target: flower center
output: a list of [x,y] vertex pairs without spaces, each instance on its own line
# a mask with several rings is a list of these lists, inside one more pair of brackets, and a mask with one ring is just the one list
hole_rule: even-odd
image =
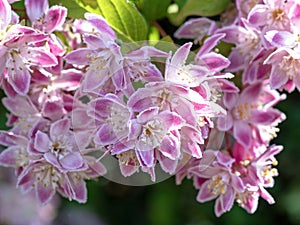
[[284,19],[285,13],[282,9],[278,8],[272,11],[272,18],[276,21],[282,21]]
[[160,145],[162,140],[166,133],[160,120],[151,120],[145,125],[142,133],[140,137],[140,139],[143,143],[148,144],[149,144],[155,148],[156,147]]
[[251,116],[251,115],[250,111],[252,107],[247,103],[239,105],[237,107],[237,114],[238,118],[242,120],[246,120],[250,118]]
[[122,164],[128,166],[139,166],[140,164],[138,160],[134,151],[133,150],[129,150],[129,151],[124,152],[117,155],[117,157],[119,160],[120,164]]
[[216,175],[212,177],[211,182],[208,184],[207,188],[210,189],[212,194],[216,195],[225,194],[226,192],[226,185],[222,179],[222,178],[223,177]]
[[282,61],[279,65],[279,68],[284,71],[285,71],[286,75],[289,76],[289,79],[293,79],[293,76],[297,74],[300,67],[300,64],[298,60],[293,58],[290,56],[285,56]]

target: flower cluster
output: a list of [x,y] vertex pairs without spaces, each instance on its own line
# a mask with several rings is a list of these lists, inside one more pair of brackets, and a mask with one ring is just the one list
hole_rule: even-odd
[[72,117],[81,116],[83,107],[81,102],[75,98],[74,93],[78,88],[83,75],[81,71],[71,67],[63,62],[63,58],[66,53],[66,48],[55,34],[54,31],[63,31],[67,13],[67,9],[60,6],[49,7],[47,1],[25,1],[27,13],[31,26],[25,26],[20,24],[17,14],[13,12],[7,0],[0,0],[1,18],[0,52],[1,56],[1,85],[6,95],[2,100],[3,104],[9,112],[7,124],[11,129],[0,133],[0,144],[7,147],[0,155],[0,161],[1,165],[15,168],[17,178],[17,186],[24,192],[34,191],[39,202],[44,205],[49,202],[57,191],[62,195],[70,199],[74,199],[80,202],[86,202],[87,192],[84,180],[96,177],[105,173],[106,169],[91,153],[88,134],[81,131],[80,122],[72,123]]
[[[100,161],[109,155],[118,161],[121,174],[125,177],[132,176],[139,171],[149,174],[152,181],[156,181],[156,168],[160,167],[165,173],[176,176],[178,185],[184,177],[193,178],[195,187],[199,192],[197,199],[200,203],[216,198],[215,211],[217,217],[231,209],[235,201],[251,214],[256,210],[259,196],[273,204],[273,199],[265,189],[274,185],[273,177],[277,175],[275,155],[281,151],[283,147],[269,144],[278,130],[277,125],[285,119],[285,115],[274,106],[286,97],[275,89],[292,91],[296,88],[300,91],[300,79],[298,74],[299,56],[297,23],[300,7],[295,1],[262,1],[253,6],[242,0],[237,0],[237,18],[219,24],[206,18],[192,19],[181,26],[174,35],[178,38],[193,39],[202,45],[194,54],[191,50],[193,44],[189,42],[172,51],[166,50],[150,43],[122,43],[103,17],[92,13],[85,13],[85,19],[67,20],[67,9],[62,6],[49,6],[47,0],[25,0],[26,12],[26,26],[12,9],[8,0],[0,0],[0,75],[1,87],[6,95],[1,101],[9,112],[7,124],[9,131],[0,131],[0,144],[7,148],[0,153],[0,165],[15,168],[18,188],[25,192],[34,191],[39,202],[46,205],[56,193],[82,203],[87,200],[85,180],[105,175],[107,169]],[[216,50],[220,41],[231,43],[233,47],[227,58]],[[224,134],[225,141],[218,146],[211,146],[211,142],[216,141],[214,135]],[[235,82],[228,80],[234,77]]]
[[274,107],[277,103],[286,98],[286,95],[278,92],[284,90],[292,92],[296,87],[299,91],[299,73],[298,69],[299,60],[297,28],[300,5],[295,1],[250,1],[236,0],[236,18],[228,17],[232,12],[225,12],[221,24],[206,18],[193,19],[182,25],[175,34],[178,38],[191,38],[198,42],[204,38],[203,33],[198,31],[202,25],[208,35],[222,34],[226,36],[221,40],[233,45],[228,57],[231,63],[225,70],[235,75],[235,89],[223,91],[222,105],[226,110],[226,116],[218,118],[217,125],[218,132],[225,132],[225,142],[219,151],[206,150],[201,159],[193,159],[178,169],[177,178],[177,184],[185,177],[193,178],[195,187],[199,192],[197,200],[203,202],[216,198],[215,212],[218,217],[232,208],[235,201],[248,212],[252,213],[256,212],[259,197],[265,198],[271,205],[275,201],[265,189],[274,186],[274,176],[278,175],[277,169],[272,168],[278,164],[274,156],[282,150],[282,146],[271,145],[271,141],[279,130],[276,126],[285,119],[285,115]]

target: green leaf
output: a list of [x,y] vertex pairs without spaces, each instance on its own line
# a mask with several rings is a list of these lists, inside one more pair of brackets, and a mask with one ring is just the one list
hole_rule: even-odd
[[84,9],[89,12],[94,13],[101,15],[106,19],[110,26],[114,29],[118,36],[121,40],[127,42],[131,42],[143,40],[146,40],[148,32],[148,27],[146,22],[144,18],[138,10],[135,5],[132,1],[120,0],[71,0]]
[[145,0],[127,0],[133,3],[139,8],[141,7],[144,1]]
[[163,18],[167,15],[167,10],[170,4],[171,4],[171,0],[144,0],[143,4],[141,6],[140,10],[141,12],[145,17],[148,21],[151,21]]
[[[71,0],[74,2],[82,8],[89,12],[99,14],[100,10],[101,11],[96,0]],[[66,3],[66,1],[70,3],[75,6],[73,3],[68,0],[64,0]]]
[[100,9],[103,16],[117,33],[123,41],[135,41],[146,40],[148,32],[148,27],[146,22],[144,18],[133,4],[125,1],[126,0],[97,0]]
[[180,8],[181,8],[186,4],[187,0],[175,0],[175,2],[179,7]]
[[185,19],[186,17],[191,16],[214,16],[218,15],[224,11],[227,7],[231,0],[187,0],[186,4],[183,6],[178,15],[176,19],[177,21],[181,21]]
[[62,5],[68,9],[68,17],[73,18],[83,18],[86,11],[84,8],[80,7],[72,1],[68,0],[49,0],[49,4],[52,6],[53,5]]
[[160,34],[157,28],[153,26],[151,26],[149,30],[148,40],[149,39],[151,41],[156,41],[160,40]]

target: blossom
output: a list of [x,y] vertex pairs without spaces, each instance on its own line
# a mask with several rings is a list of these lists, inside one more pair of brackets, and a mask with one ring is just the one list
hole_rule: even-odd
[[69,119],[61,119],[51,124],[50,129],[49,135],[39,130],[35,134],[34,138],[31,140],[29,150],[33,154],[42,154],[46,161],[50,163],[61,171],[73,171],[84,170],[88,168],[82,156],[78,147],[79,144],[76,143],[75,136],[70,130],[70,123]]
[[93,100],[89,103],[88,115],[95,119],[95,122],[98,129],[96,135],[95,133],[94,141],[97,145],[101,146],[105,146],[111,144],[113,144],[119,141],[128,136],[128,131],[129,127],[128,126],[129,120],[132,116],[129,110],[122,100],[117,96],[113,94],[108,94],[104,96],[97,98]]
[[37,66],[46,67],[53,66],[57,64],[57,60],[53,54],[48,50],[42,46],[40,47],[35,46],[35,44],[45,41],[47,37],[44,35],[31,28],[18,25],[13,25],[5,34],[3,38],[2,42],[0,42],[0,52],[1,58],[0,63],[3,67],[0,68],[1,76],[4,77],[6,84],[12,87],[15,92],[21,95],[26,95],[29,89],[31,76],[30,72],[31,70],[31,66]]
[[215,212],[216,216],[220,216],[231,209],[234,203],[235,197],[237,193],[243,192],[245,188],[242,179],[232,171],[232,166],[235,160],[229,156],[221,152],[217,151],[210,150],[206,150],[203,154],[202,159],[198,160],[198,164],[190,168],[190,173],[192,174],[196,188],[200,190],[197,197],[197,201],[204,202],[217,198],[215,204]]
[[217,24],[214,21],[207,18],[202,17],[202,18],[191,19],[186,22],[182,25],[180,27],[175,33],[174,36],[177,38],[183,38],[194,39],[196,43],[197,42],[201,42],[207,35],[211,35],[217,28]]
[[276,0],[274,1],[264,1],[264,4],[256,4],[251,10],[248,15],[248,20],[252,25],[259,26],[263,26],[263,29],[268,29],[266,30],[274,29],[285,30],[289,30],[291,29],[290,24],[291,26],[290,15],[290,11],[293,7],[295,3],[294,1],[288,1]]
[[237,141],[243,145],[244,147],[249,148],[253,141],[253,129],[259,124],[265,125],[269,125],[276,121],[279,121],[284,118],[283,114],[278,110],[269,107],[265,107],[264,104],[259,103],[259,96],[263,86],[259,83],[255,83],[257,84],[250,85],[243,90],[240,95],[236,93],[224,93],[224,104],[228,110],[228,114],[224,117],[220,117],[218,120],[218,127],[220,130],[227,131],[232,129],[233,134]]
[[120,90],[126,88],[126,84],[124,80],[124,73],[123,68],[121,62],[123,58],[121,52],[120,47],[115,41],[116,38],[113,31],[104,20],[102,17],[91,16],[90,14],[85,14],[86,18],[90,20],[90,26],[98,28],[101,33],[85,34],[84,40],[87,44],[87,47],[78,49],[71,52],[67,55],[65,57],[68,63],[74,64],[78,66],[88,66],[82,85],[84,91],[92,92],[100,89],[108,82],[112,82],[112,89],[116,90]]
[[247,184],[247,187],[243,193],[239,193],[237,197],[237,202],[250,213],[254,213],[257,207],[258,198],[261,197],[265,199],[270,204],[276,203],[271,195],[267,192],[265,188],[273,187],[274,183],[274,177],[278,176],[278,172],[276,168],[274,168],[278,163],[274,156],[282,151],[282,146],[278,146],[274,145],[268,147],[264,145],[253,146],[247,150],[243,146],[238,143],[235,143],[232,149],[232,154],[236,160],[235,165],[236,170],[240,174],[242,178],[244,183]]
[[274,51],[265,59],[264,64],[270,64],[272,68],[271,67],[270,80],[270,84],[271,88],[276,89],[287,87],[290,92],[294,88],[288,88],[289,82],[290,84],[290,80],[296,88],[300,91],[300,76],[298,70],[300,64],[298,59],[300,59],[298,42],[295,36],[289,32],[281,31],[283,32],[277,31],[270,31],[265,35],[266,39],[270,41],[271,45],[273,45],[278,48]]

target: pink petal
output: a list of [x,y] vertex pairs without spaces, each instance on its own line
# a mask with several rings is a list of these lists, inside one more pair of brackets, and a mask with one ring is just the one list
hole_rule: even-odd
[[265,199],[269,204],[274,204],[275,202],[274,198],[270,195],[266,189],[262,187],[261,186],[259,192],[261,196],[261,197]]
[[174,160],[159,154],[158,159],[159,162],[162,169],[166,172],[172,175],[173,175],[177,167],[178,161],[179,160]]
[[35,136],[34,143],[34,148],[38,151],[44,153],[49,151],[50,149],[50,140],[47,134],[44,133],[38,130]]
[[93,157],[91,156],[85,156],[84,158],[88,164],[89,168],[89,169],[85,171],[88,177],[93,178],[100,176],[102,176],[107,173],[107,170],[103,164]]
[[109,71],[106,70],[104,71],[89,69],[86,73],[82,84],[83,88],[83,90],[87,92],[92,91],[90,92],[94,91],[110,79]]
[[70,120],[67,118],[65,118],[57,121],[51,124],[50,131],[50,136],[52,140],[56,140],[56,137],[63,136],[67,135],[69,131],[71,124],[70,125]]
[[41,16],[45,13],[49,6],[48,4],[48,0],[25,0],[25,6],[26,12],[31,22],[38,20]]
[[76,175],[71,182],[72,190],[73,188],[74,194],[73,199],[79,202],[80,203],[86,203],[87,199],[87,192],[86,185],[85,181],[81,178],[82,179],[77,179]]
[[255,124],[270,125],[277,120],[282,116],[282,113],[278,110],[272,109],[268,109],[270,110],[264,111],[252,110],[251,115],[251,122],[253,122],[255,126]]
[[165,111],[161,113],[156,117],[158,118],[162,121],[163,121],[165,129],[168,130],[174,130],[178,129],[182,126],[184,121],[177,113],[173,112],[171,112]]
[[53,197],[55,193],[55,190],[52,185],[53,184],[45,185],[42,180],[41,182],[36,182],[36,194],[37,198],[42,206],[48,203]]
[[120,163],[119,166],[120,166],[120,170],[123,176],[126,177],[133,175],[133,174],[139,170],[139,167],[138,166],[134,166],[123,164],[125,163]]
[[208,53],[219,43],[221,39],[225,37],[225,34],[219,33],[217,34],[215,34],[206,39],[205,41],[198,52],[196,56],[196,58],[202,58],[203,55]]
[[248,103],[252,103],[256,101],[261,93],[262,85],[262,83],[258,82],[256,83],[251,85],[245,88],[241,94],[238,103],[238,105]]
[[245,188],[245,186],[241,178],[234,175],[232,175],[231,178],[231,184],[234,189],[238,192],[240,193],[244,192]]
[[216,72],[220,71],[225,68],[229,66],[230,62],[228,59],[221,55],[213,52],[209,53],[208,53],[202,56],[201,55],[200,61],[201,65],[208,67],[208,69],[214,72]]
[[158,114],[159,108],[157,107],[152,107],[150,108],[145,110],[140,113],[137,117],[137,122],[141,124],[145,124],[146,123],[150,120],[155,116]]
[[225,105],[227,109],[232,109],[237,105],[239,96],[237,93],[224,93],[224,99],[223,97],[224,105]]
[[180,47],[174,54],[171,60],[171,67],[177,67],[174,69],[178,69],[180,66],[184,65],[187,58],[190,52],[190,48],[192,47],[192,43],[190,42],[189,42]]
[[221,196],[223,204],[223,205],[225,212],[229,211],[233,206],[235,198],[235,195],[236,193],[232,187],[228,186],[226,190],[226,193],[225,194]]
[[233,132],[234,136],[240,144],[242,144],[246,149],[250,148],[252,140],[252,131],[250,126],[246,123],[242,121],[235,121],[233,129]]
[[48,118],[52,120],[53,121],[55,121],[63,117],[65,113],[65,111],[61,102],[53,101],[49,101],[45,102],[42,109],[42,113],[45,118]]
[[11,21],[11,14],[12,16],[11,8],[10,4],[6,1],[8,0],[0,0],[0,31],[6,30],[5,29],[9,24]]
[[270,44],[274,46],[275,47],[283,47],[292,48],[296,46],[297,46],[297,41],[295,35],[287,31],[282,31],[272,30],[267,32],[266,32],[265,36],[266,40],[270,42]]
[[172,160],[180,159],[179,158],[180,154],[179,145],[179,140],[174,137],[166,136],[162,141],[161,145],[160,146],[160,152],[166,157]]
[[29,72],[26,68],[22,69],[23,70],[16,69],[13,74],[10,74],[11,77],[8,78],[8,82],[17,93],[21,95],[25,95],[28,93],[30,82],[31,77]]
[[92,53],[93,53],[90,49],[86,48],[80,48],[82,49],[78,49],[74,50],[65,56],[65,59],[68,63],[78,65],[86,65],[90,64],[90,58]]
[[112,28],[109,26],[107,22],[102,16],[90,13],[85,13],[85,18],[94,26],[102,33],[106,35],[111,39],[114,40],[116,39],[116,35]]
[[63,169],[61,167],[61,165],[58,161],[57,157],[52,153],[50,152],[46,152],[44,155],[45,160],[54,166],[59,169]]
[[63,24],[65,21],[67,14],[67,10],[65,7],[54,5],[56,6],[52,6],[47,12],[44,19],[44,23],[45,23],[43,27],[46,32],[50,33],[54,31],[55,30],[59,30],[61,29]]
[[233,120],[232,115],[228,112],[229,114],[227,116],[221,117],[218,118],[217,125],[218,129],[222,131],[227,131],[231,129],[233,125]]
[[36,108],[29,98],[26,96],[18,96],[15,98],[3,98],[2,101],[3,105],[12,113],[15,115],[20,116],[34,115],[38,113],[37,109]]
[[269,20],[268,19],[268,6],[266,5],[258,4],[256,5],[255,5],[249,13],[248,16],[248,21],[252,24],[258,26],[265,25],[265,21]]
[[212,193],[212,191],[208,188],[209,184],[210,186],[211,180],[208,180],[204,182],[201,187],[198,193],[197,197],[197,201],[201,203],[209,201],[217,197],[216,195]]
[[278,89],[280,88],[287,83],[289,79],[289,75],[283,70],[278,68],[277,66],[273,65],[273,67],[270,76],[270,87],[273,89]]
[[116,134],[111,126],[107,124],[103,124],[101,128],[99,129],[94,138],[95,143],[99,145],[107,145],[112,144],[117,141],[117,137]]
[[12,146],[6,149],[2,152],[1,151],[0,158],[0,164],[1,166],[12,167],[16,167],[17,163],[18,154],[19,148],[18,146]]
[[66,155],[66,156],[59,160],[59,161],[64,169],[71,170],[75,170],[81,168],[84,163],[84,161],[80,153],[78,152],[74,152]]
[[236,25],[229,25],[231,26],[226,26],[222,28],[218,29],[218,33],[225,34],[226,36],[222,39],[225,41],[231,43],[243,43],[245,39],[247,39],[249,35],[249,31],[247,31],[244,27]]
[[48,67],[49,66],[54,66],[58,64],[57,58],[51,53],[41,48],[33,47],[28,47],[25,52],[21,52],[22,56],[28,58],[31,62],[32,65]]
[[182,25],[180,27],[175,33],[174,36],[177,38],[199,39],[201,40],[206,35],[210,35],[217,27],[216,23],[212,20],[203,17],[201,18],[191,19],[186,22]]
[[244,70],[244,58],[237,49],[233,49],[229,55],[228,58],[231,63],[230,64],[227,68],[227,70],[232,72],[236,72],[240,70]]
[[141,161],[140,163],[143,165],[147,166],[145,167],[150,167],[154,166],[154,159],[155,161],[154,155],[154,151],[152,150],[148,150],[150,151],[137,151],[138,160],[139,158]]

